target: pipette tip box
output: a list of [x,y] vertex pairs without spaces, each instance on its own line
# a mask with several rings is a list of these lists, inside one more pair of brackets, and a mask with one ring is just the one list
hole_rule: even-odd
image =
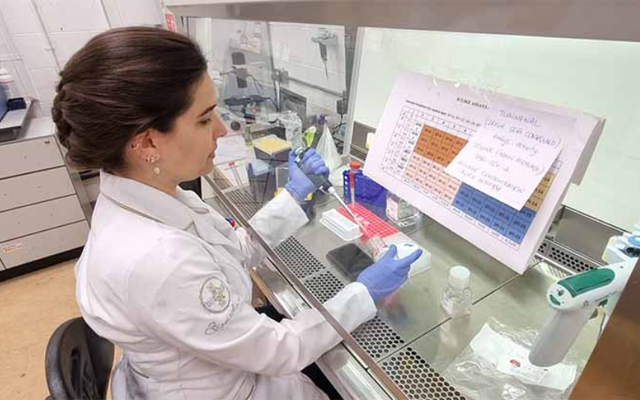
[[324,211],[319,221],[319,222],[345,241],[352,241],[362,236],[360,228],[357,224],[341,214],[335,209]]

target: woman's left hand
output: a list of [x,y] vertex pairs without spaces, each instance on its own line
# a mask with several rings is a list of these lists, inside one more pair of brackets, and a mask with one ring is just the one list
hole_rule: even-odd
[[319,188],[306,175],[323,175],[328,177],[330,171],[318,153],[314,149],[310,149],[304,153],[300,168],[295,161],[296,156],[293,150],[289,154],[289,180],[285,187],[298,202],[303,202],[309,194],[314,192]]

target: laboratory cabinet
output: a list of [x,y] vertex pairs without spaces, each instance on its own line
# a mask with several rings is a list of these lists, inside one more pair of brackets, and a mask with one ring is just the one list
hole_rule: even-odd
[[[636,264],[640,242],[640,165],[635,147],[635,124],[629,120],[640,104],[636,95],[640,62],[640,27],[632,16],[640,14],[640,4],[625,2],[558,1],[553,4],[530,0],[508,3],[490,0],[479,5],[463,0],[388,1],[368,0],[316,1],[222,1],[172,0],[165,3],[175,13],[180,30],[198,42],[208,60],[208,71],[218,92],[218,111],[230,134],[218,141],[214,172],[205,178],[214,195],[210,202],[250,230],[249,219],[282,190],[287,179],[286,153],[301,144],[320,150],[333,170],[329,179],[348,204],[353,184],[357,204],[370,227],[384,233],[386,244],[410,242],[429,252],[428,266],[410,278],[394,295],[377,303],[378,315],[352,332],[346,332],[321,305],[357,278],[358,271],[346,262],[336,262],[336,250],[352,244],[366,254],[370,249],[358,239],[346,241],[322,223],[323,214],[342,207],[333,197],[319,193],[303,204],[310,222],[279,245],[271,248],[260,238],[269,258],[251,271],[253,279],[276,309],[290,318],[309,306],[319,310],[344,340],[320,358],[317,363],[345,399],[508,399],[508,393],[518,393],[519,399],[586,399],[584,392],[602,400],[604,391],[626,398],[640,398],[640,393],[617,376],[609,354],[616,354],[623,365],[638,365],[640,348],[618,349],[614,335],[633,336],[640,316],[630,311],[640,272],[630,267],[631,276],[613,315],[603,300],[594,305],[588,289],[572,286],[580,275],[622,260],[628,265]],[[454,231],[442,215],[424,207],[413,197],[410,202],[424,213],[421,219],[405,227],[394,223],[384,206],[390,185],[385,188],[367,178],[368,164],[378,163],[376,141],[394,134],[385,120],[397,80],[409,72],[431,81],[435,90],[467,88],[474,101],[462,100],[470,105],[492,104],[495,99],[518,98],[524,104],[545,104],[546,109],[597,119],[592,136],[585,136],[574,169],[552,210],[546,215],[525,269],[518,270],[502,262],[463,230]],[[584,316],[582,329],[565,329],[545,337],[542,347],[561,348],[567,337],[574,341],[555,370],[530,366],[522,355],[534,346],[540,332],[547,332],[567,321],[566,314],[555,313],[547,291],[560,281],[598,311]],[[474,301],[469,315],[453,318],[440,304],[454,265],[468,268]],[[460,205],[459,195],[478,200],[481,193],[457,191],[461,183],[443,175],[444,167],[457,155],[449,153],[423,160],[414,184],[423,184],[437,170],[444,199]],[[496,226],[490,237],[510,232],[509,221],[523,222],[544,206],[544,197],[519,216],[502,213],[481,220],[482,210],[490,201],[454,211],[471,226]],[[405,123],[399,117],[396,127],[464,147],[459,128],[465,120]],[[507,344],[515,356],[508,359],[493,346],[497,340]],[[517,249],[521,236],[512,235],[503,243]],[[397,152],[389,159],[394,166],[409,153]],[[403,146],[430,146],[408,138]],[[364,172],[350,165],[351,160],[364,165]],[[596,389],[598,375],[607,386]],[[555,315],[557,325],[546,323]]]
[[54,134],[54,125],[50,118],[27,119],[16,139],[0,143],[0,260],[3,270],[12,269],[11,275],[24,270],[16,267],[25,266],[39,267],[59,262],[74,256],[84,246],[89,230],[89,223],[85,195],[76,173],[66,167],[62,153]]

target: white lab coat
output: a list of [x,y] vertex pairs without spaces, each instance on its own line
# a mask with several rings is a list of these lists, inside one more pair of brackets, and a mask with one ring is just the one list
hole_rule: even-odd
[[[234,230],[228,222],[191,192],[179,190],[176,198],[143,184],[103,172],[101,176],[101,193],[94,211],[92,228],[84,251],[76,267],[77,299],[84,319],[96,332],[119,346],[123,351],[123,357],[114,373],[112,387],[114,400],[149,399],[153,400],[218,399],[325,399],[325,395],[300,371],[342,340],[316,309],[303,311],[293,319],[278,323],[256,312],[251,306],[252,284],[247,268],[258,264],[265,253],[245,229]],[[285,190],[249,221],[271,246],[275,246],[307,222],[306,216],[294,199]],[[360,283],[351,283],[324,305],[349,332],[376,314],[375,305],[366,288]]]

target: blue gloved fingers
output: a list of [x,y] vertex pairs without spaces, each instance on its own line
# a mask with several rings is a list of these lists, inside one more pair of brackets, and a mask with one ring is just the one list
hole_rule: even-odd
[[319,156],[316,151],[315,149],[311,148],[304,153],[302,160],[303,164],[306,164],[307,160],[314,156]]
[[318,152],[313,148],[314,147],[310,148],[305,152],[303,158],[302,156],[302,161],[305,161],[316,154],[318,154]]
[[326,165],[325,164],[323,160],[319,158],[320,159],[315,159],[311,161],[308,163],[309,167],[308,170],[313,174],[318,174],[318,170],[322,167]]
[[[308,195],[316,190],[317,186],[306,176],[308,174],[304,170],[304,163],[302,163],[302,169],[296,162],[296,155],[292,150],[289,154],[289,182],[284,186],[293,196],[298,202],[303,202]],[[312,151],[308,151],[303,158],[307,157],[311,158],[315,152],[313,152],[307,156],[307,154]]]
[[385,260],[383,261],[388,262],[394,260],[394,259],[397,254],[397,249],[396,245],[391,245],[387,251],[379,261]]
[[318,175],[322,175],[327,176],[331,173],[330,172],[327,166],[323,164],[323,166],[322,166],[315,172],[314,173]]
[[400,262],[411,264],[420,258],[423,252],[420,248],[409,255],[403,258],[398,260]]

